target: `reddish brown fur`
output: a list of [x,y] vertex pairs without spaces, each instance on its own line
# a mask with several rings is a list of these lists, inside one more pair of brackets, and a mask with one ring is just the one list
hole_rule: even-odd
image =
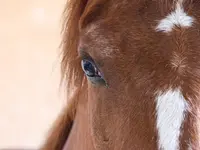
[[[157,33],[153,30],[157,23],[155,20],[160,20],[175,8],[173,6],[174,0],[102,0],[69,0],[66,11],[64,14],[67,19],[65,20],[63,34],[63,52],[62,69],[63,79],[67,81],[66,83],[69,95],[73,97],[69,101],[70,105],[62,111],[61,115],[55,124],[45,144],[41,150],[62,150],[65,144],[65,150],[87,150],[124,149],[153,150],[157,149],[157,135],[155,125],[156,116],[155,115],[154,93],[158,90],[164,90],[181,86],[184,94],[192,108],[192,112],[188,113],[183,128],[184,132],[180,138],[181,144],[181,150],[187,149],[189,140],[190,139],[194,150],[199,148],[196,123],[198,118],[197,109],[200,105],[198,100],[200,96],[199,93],[200,77],[199,73],[200,59],[200,42],[199,30],[200,12],[199,8],[200,4],[198,0],[185,1],[184,6],[188,13],[196,18],[196,24],[190,29],[184,29],[176,28],[172,34]],[[109,88],[101,87],[95,87],[85,78],[80,65],[79,48],[90,54],[96,62],[100,62],[105,78],[108,80]],[[112,54],[112,57],[104,57],[99,53],[107,48],[116,48]],[[97,42],[100,35],[109,40],[109,45],[104,45]],[[98,26],[92,33],[85,34],[92,25]]]

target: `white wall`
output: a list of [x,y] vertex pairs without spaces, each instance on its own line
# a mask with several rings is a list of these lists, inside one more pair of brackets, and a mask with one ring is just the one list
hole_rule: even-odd
[[34,148],[38,146],[44,138],[44,135],[60,109],[63,102],[58,89],[60,76],[59,75],[59,50],[61,19],[61,12],[63,11],[65,0],[58,0],[54,1],[44,0],[1,0],[0,3],[0,148],[19,147],[27,147]]

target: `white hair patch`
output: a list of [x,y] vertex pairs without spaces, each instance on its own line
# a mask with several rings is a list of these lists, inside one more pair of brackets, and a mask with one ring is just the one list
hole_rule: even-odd
[[165,18],[159,21],[159,23],[156,28],[156,31],[159,31],[167,33],[172,31],[174,27],[179,26],[179,27],[183,27],[188,28],[186,27],[191,27],[194,21],[194,18],[190,16],[187,15],[185,11],[184,13],[184,9],[182,5],[183,0],[179,0],[176,5],[176,7],[175,11],[172,12]]
[[181,131],[181,126],[184,120],[184,115],[187,111],[188,109],[188,105],[181,92],[179,89],[175,89],[177,90],[169,90],[165,92],[160,92],[156,98],[156,106],[157,122],[156,124],[158,132],[158,145],[159,149],[164,150],[179,150],[179,142],[180,144],[179,138]]

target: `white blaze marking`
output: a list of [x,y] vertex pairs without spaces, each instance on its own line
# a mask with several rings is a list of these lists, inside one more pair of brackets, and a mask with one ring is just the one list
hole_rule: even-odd
[[176,7],[175,11],[171,13],[165,18],[161,20],[156,28],[156,31],[171,32],[172,30],[175,26],[184,27],[191,27],[194,20],[193,18],[189,16],[185,13],[183,8],[182,5],[183,0],[179,0],[176,5]]
[[164,93],[160,93],[156,99],[157,122],[158,138],[158,143],[159,149],[166,150],[178,150],[179,148],[179,139],[182,122],[184,121],[184,114],[187,110],[188,105],[182,94],[179,89],[173,90],[175,91],[170,90]]

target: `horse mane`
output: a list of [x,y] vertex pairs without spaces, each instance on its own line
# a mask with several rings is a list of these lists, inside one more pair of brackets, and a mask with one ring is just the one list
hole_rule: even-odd
[[[74,118],[76,105],[75,104],[78,99],[73,97],[78,96],[79,92],[83,84],[84,78],[84,74],[81,68],[80,62],[80,58],[78,56],[78,51],[77,51],[79,39],[79,21],[84,10],[88,0],[67,0],[66,6],[63,13],[62,37],[61,46],[62,51],[61,60],[61,82],[66,90],[67,94],[67,98],[69,106],[68,108],[67,108],[70,113],[72,116],[71,115],[72,120]],[[73,104],[69,104],[69,103],[75,103]]]
[[61,79],[62,83],[64,80],[69,97],[71,93],[73,93],[75,87],[80,87],[84,75],[81,69],[80,62],[80,60],[78,56],[78,50],[77,52],[79,37],[79,21],[82,13],[83,13],[87,0],[68,0],[66,6],[64,10],[63,15],[62,38],[61,44],[62,48],[61,72]]
[[62,37],[61,46],[62,50],[61,67],[61,83],[65,85],[64,87],[66,90],[68,103],[75,103],[73,104],[69,104],[68,111],[74,111],[69,114],[73,114],[72,118],[74,118],[76,108],[76,104],[78,100],[79,99],[74,97],[80,96],[79,95],[85,83],[86,79],[83,72],[80,64],[81,62],[78,52],[78,46],[80,34],[80,29],[83,28],[97,18],[103,7],[101,7],[104,3],[104,2],[108,0],[98,0],[94,1],[84,0],[67,0],[66,6],[63,13]]
[[41,146],[40,150],[62,150],[63,146],[64,146],[67,139],[71,130],[74,120],[77,106],[77,102],[79,98],[80,93],[83,86],[84,79],[84,74],[81,67],[80,63],[80,59],[78,56],[78,50],[77,52],[79,37],[79,21],[82,14],[87,3],[87,0],[67,0],[66,6],[63,13],[63,18],[62,33],[61,31],[62,36],[61,47],[62,51],[61,60],[61,83],[66,90],[67,94],[67,103],[61,111],[59,117],[55,121],[49,132],[47,139],[44,144]]

